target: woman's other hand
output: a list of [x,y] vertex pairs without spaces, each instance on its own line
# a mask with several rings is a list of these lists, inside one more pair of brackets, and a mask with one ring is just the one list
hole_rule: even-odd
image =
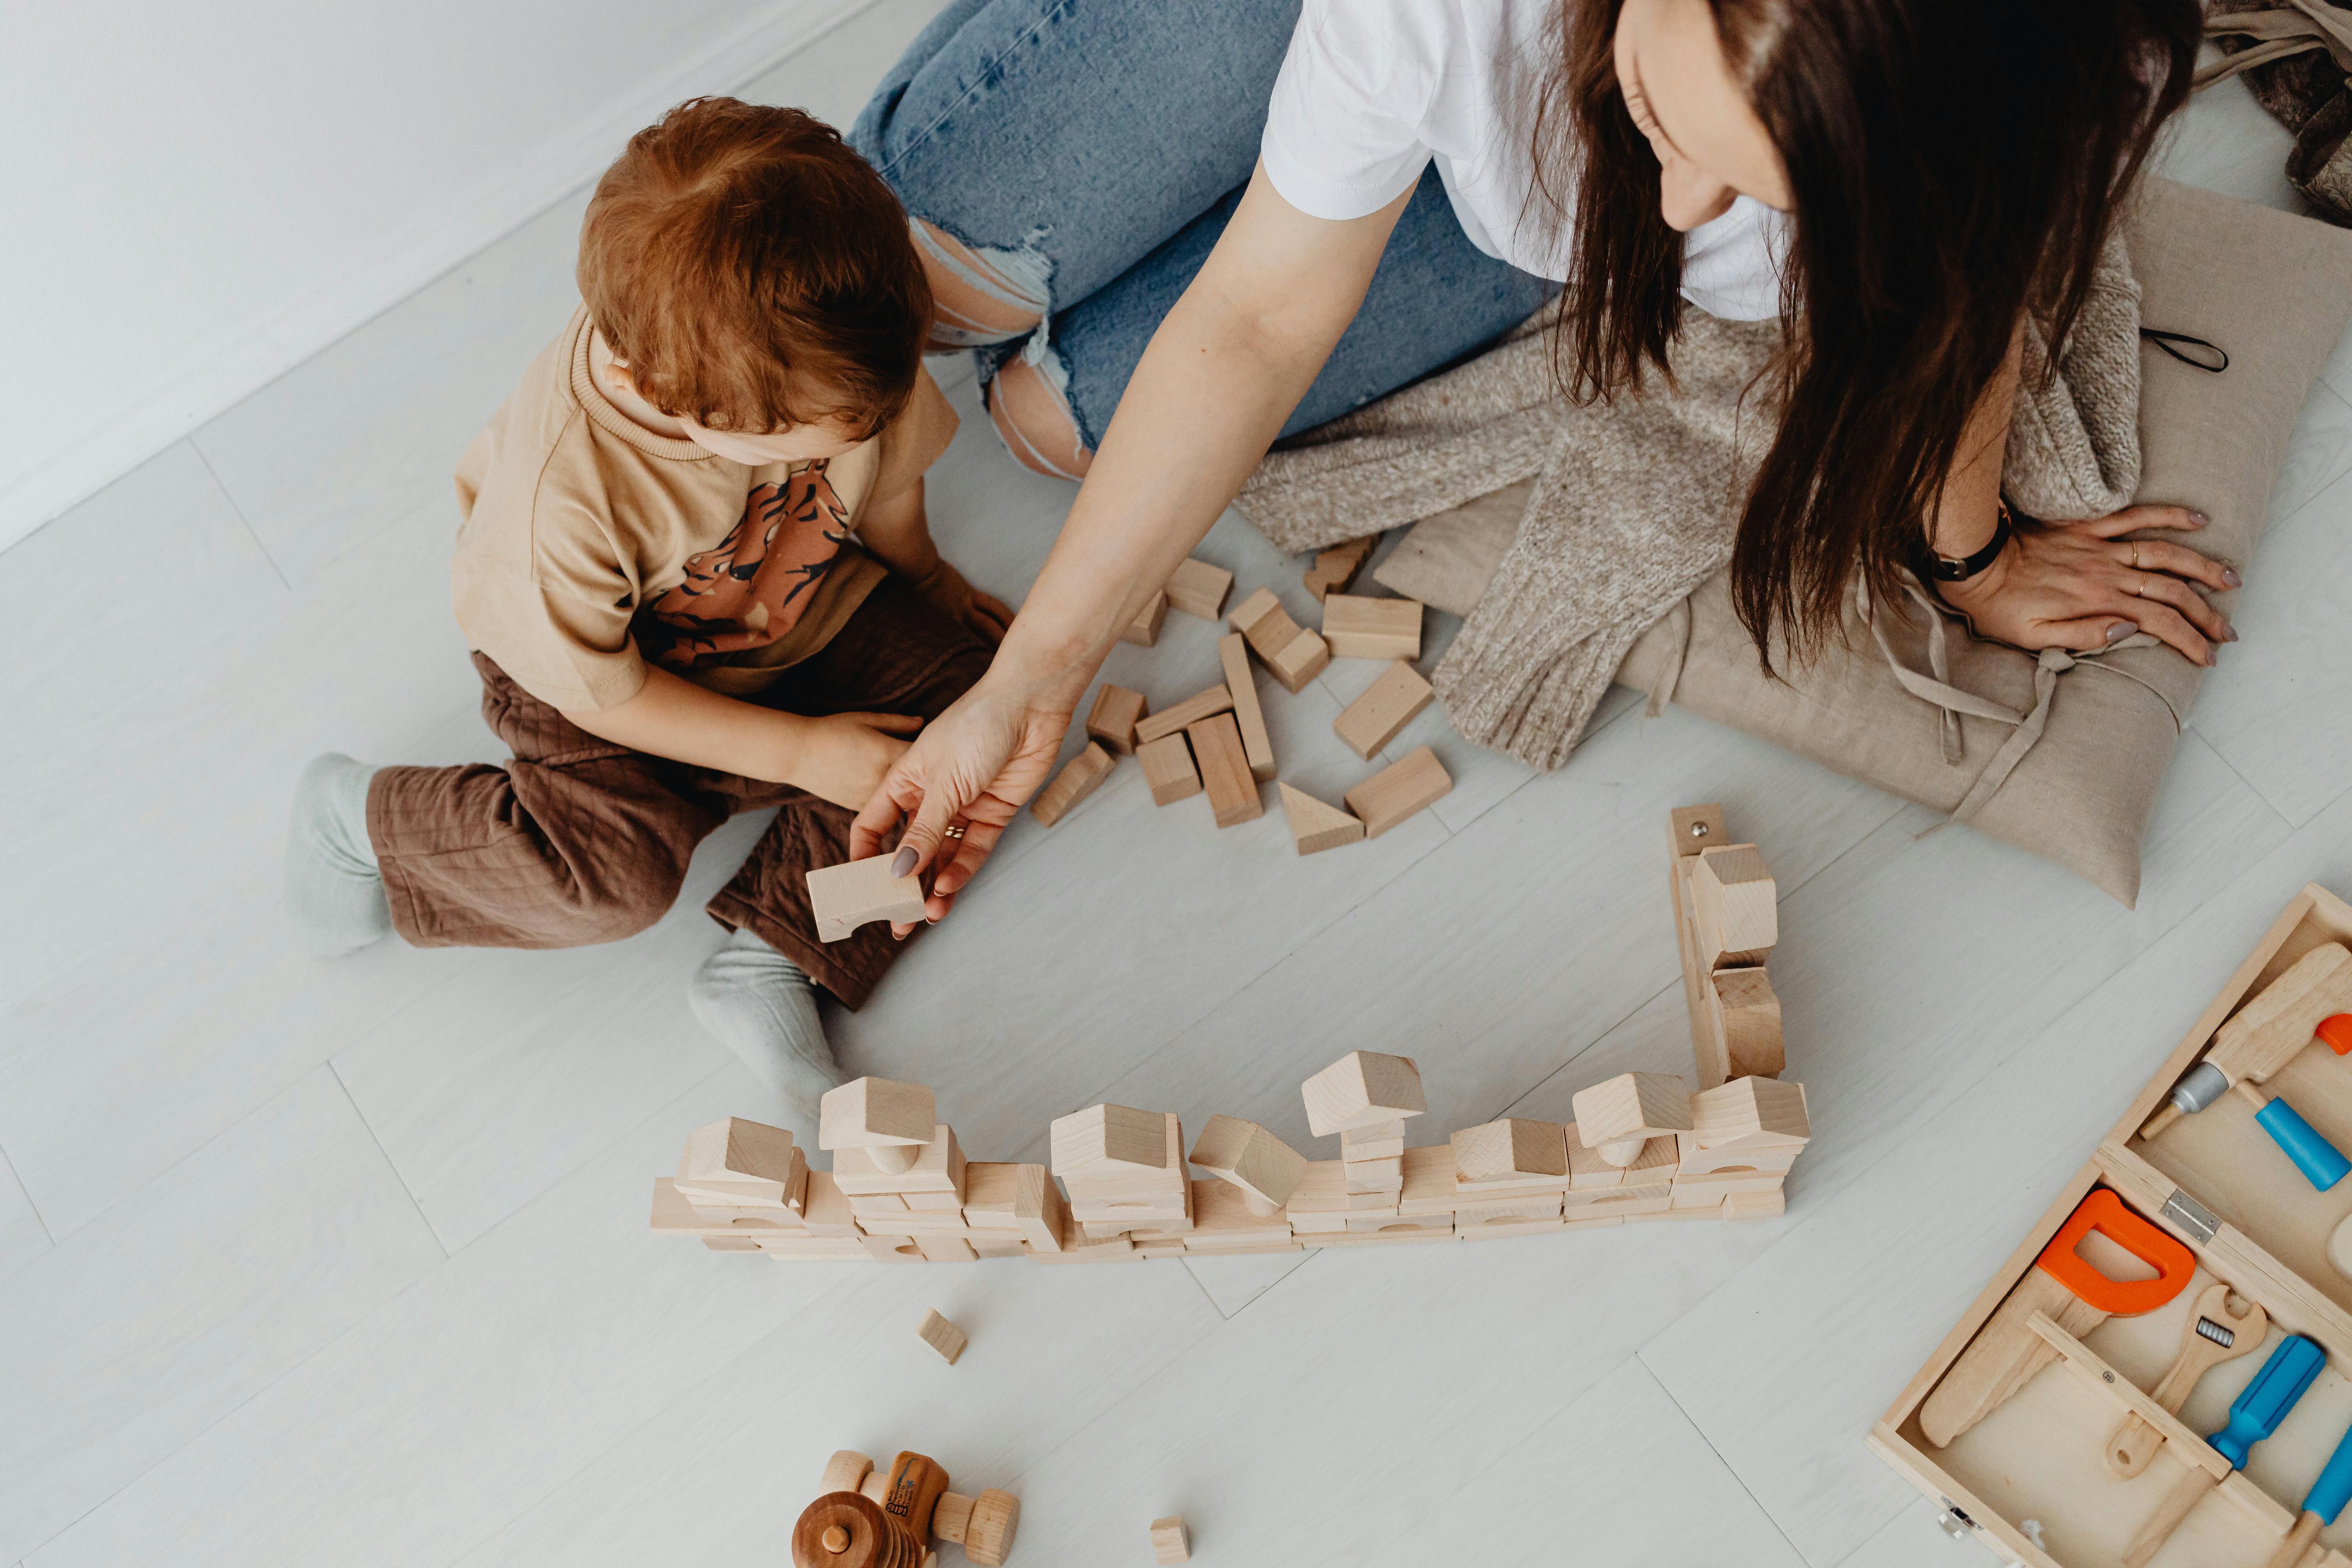
[[1967,616],[1977,635],[2032,651],[2051,647],[2077,651],[2096,651],[2140,630],[2152,634],[2199,666],[2211,666],[2216,645],[2237,640],[2237,632],[2198,590],[2199,585],[2216,593],[2238,588],[2242,580],[2234,570],[2177,543],[2155,540],[2121,540],[2118,535],[2153,528],[2191,532],[2207,525],[2202,514],[2169,506],[2136,506],[2102,519],[2049,524],[2021,520],[2011,543],[1990,567],[1967,582],[1937,584],[1946,603]]

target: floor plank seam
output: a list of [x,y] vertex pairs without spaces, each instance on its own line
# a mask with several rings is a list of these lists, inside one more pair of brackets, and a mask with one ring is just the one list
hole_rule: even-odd
[[0,1166],[5,1166],[9,1178],[14,1181],[23,1196],[26,1207],[41,1228],[44,1238],[49,1247],[54,1247],[58,1243],[58,1239],[24,1182],[7,1155],[5,1147],[0,1147]]
[[1726,1472],[1740,1488],[1799,1561],[1812,1564],[1812,1568],[1833,1568],[1833,1565],[1814,1563],[1788,1533],[1761,1498],[1749,1488],[1727,1458],[1717,1446],[1695,1416],[1679,1403],[1658,1373],[1643,1357],[1645,1346],[1636,1349],[1629,1359],[1638,1363],[1661,1395],[1666,1399],[1714,1456]]
[[454,1255],[449,1246],[393,1157],[343,1078],[333,1058],[329,1058],[324,1064],[362,1126],[367,1131],[373,1144],[428,1233],[432,1236],[446,1262]]
[[210,458],[191,433],[185,439],[192,454],[205,472],[236,517],[239,524],[270,566],[280,584],[289,595],[296,592],[283,567],[252,524],[245,508],[220,476]]
[[2290,834],[2300,830],[2306,823],[2321,815],[2341,796],[2332,797],[2314,810],[2305,822],[2295,822],[2236,766],[2212,738],[2198,727],[2192,712],[2191,720],[2184,728],[2184,733],[2193,735],[2225,770],[2242,784],[2254,800],[2271,812]]

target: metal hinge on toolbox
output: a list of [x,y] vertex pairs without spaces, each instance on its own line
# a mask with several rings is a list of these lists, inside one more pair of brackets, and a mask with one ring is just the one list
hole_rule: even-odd
[[2176,1188],[2160,1211],[2159,1218],[2193,1236],[2200,1244],[2210,1242],[2220,1228],[2221,1219],[2183,1189]]

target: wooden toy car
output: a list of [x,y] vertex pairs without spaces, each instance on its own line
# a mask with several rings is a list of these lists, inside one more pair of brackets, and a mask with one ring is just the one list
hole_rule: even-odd
[[862,1453],[845,1449],[835,1453],[821,1477],[821,1495],[806,1507],[792,1531],[792,1552],[795,1568],[920,1568],[936,1542],[961,1544],[968,1558],[983,1568],[1002,1568],[1013,1540],[1021,1505],[1013,1495],[991,1488],[971,1499],[948,1490],[948,1473],[935,1460],[917,1453],[899,1452],[886,1471]]

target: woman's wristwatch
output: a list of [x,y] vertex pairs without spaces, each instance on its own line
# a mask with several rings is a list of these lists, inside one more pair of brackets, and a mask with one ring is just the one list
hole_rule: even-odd
[[1931,576],[1938,583],[1952,584],[1971,579],[1991,565],[2010,542],[2013,532],[2012,515],[2004,499],[1997,501],[1998,509],[1997,527],[1987,543],[1968,556],[1955,559],[1928,551],[1928,564]]

